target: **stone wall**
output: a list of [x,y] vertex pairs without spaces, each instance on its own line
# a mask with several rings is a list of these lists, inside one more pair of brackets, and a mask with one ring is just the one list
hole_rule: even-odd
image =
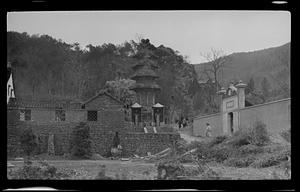
[[[243,127],[247,128],[255,123],[255,121],[260,121],[266,124],[267,128],[270,133],[278,133],[291,127],[290,99],[285,99],[262,104],[248,107],[241,109],[237,109],[232,111],[234,114],[234,123],[237,127],[235,131]],[[194,118],[193,123],[193,136],[205,135],[206,122],[210,123],[212,130],[212,136],[217,136],[221,135],[226,134],[228,130],[224,130],[222,128],[226,129],[227,121],[227,113],[223,116],[224,118],[222,123],[222,118],[221,113],[217,113],[219,114],[215,114],[204,116],[198,116]]]
[[196,136],[205,136],[206,124],[207,123],[209,123],[211,127],[212,131],[212,136],[222,135],[222,118],[220,113],[218,113],[216,114],[209,115],[203,116],[199,116],[194,118],[193,121],[193,135]]
[[257,120],[261,121],[266,124],[267,129],[272,133],[280,133],[281,131],[289,129],[291,127],[291,123],[290,116],[291,115],[290,108],[290,104],[291,100],[289,99],[284,99],[282,100],[276,101],[263,104],[249,107],[240,110],[240,126],[242,127],[246,127],[252,124]]
[[[91,123],[87,122],[90,127],[90,135],[93,142],[93,151],[102,155],[107,155],[112,147],[112,141],[116,131],[118,131],[121,144],[124,149],[124,155],[129,155],[136,154],[145,155],[147,152],[156,153],[166,148],[172,144],[176,140],[180,138],[179,134],[171,133],[158,133],[160,134],[148,133],[149,134],[134,132],[128,132],[116,128],[109,130],[110,125],[106,127]],[[39,139],[40,147],[41,152],[46,153],[48,147],[48,143],[47,143],[49,135],[54,134],[54,143],[55,151],[56,155],[61,155],[69,152],[69,141],[72,130],[78,123],[57,122],[51,123],[23,122],[20,122],[16,125],[12,125],[8,127],[8,147],[7,152],[9,157],[13,156],[20,155],[21,148],[20,143],[18,143],[20,135],[24,129],[31,128]]]
[[21,155],[22,155],[23,151],[21,150],[20,137],[20,130],[18,130],[18,126],[16,124],[14,125],[8,125],[7,128],[8,132],[7,133],[7,153],[8,157],[15,157]]
[[157,133],[159,134],[151,133],[126,133],[120,137],[121,143],[124,147],[124,151],[129,154],[147,155],[147,152],[151,152],[151,154],[154,154],[159,152],[171,146],[174,142],[180,138],[180,135],[175,133]]

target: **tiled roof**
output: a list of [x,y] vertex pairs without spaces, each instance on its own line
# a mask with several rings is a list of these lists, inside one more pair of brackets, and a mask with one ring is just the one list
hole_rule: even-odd
[[104,94],[110,97],[122,105],[124,104],[124,103],[115,97],[110,94],[105,90],[101,89],[103,90],[101,90],[94,96],[82,103],[84,104],[88,103],[93,100],[95,99],[99,96]]
[[8,104],[9,107],[12,106],[23,108],[79,108],[81,107],[81,103],[80,102],[68,101],[47,100],[30,100],[16,99]]
[[132,79],[136,79],[136,77],[151,77],[158,78],[158,75],[152,70],[148,68],[145,68],[145,67],[141,69],[136,72],[132,77]]
[[137,103],[135,103],[130,107],[135,108],[141,108],[142,106]]
[[149,59],[144,59],[140,61],[136,64],[131,67],[135,70],[146,65],[150,66],[152,68],[158,68],[157,64],[151,60]]
[[160,86],[153,82],[154,83],[137,83],[133,86],[129,89],[131,89],[135,90],[136,89],[148,88],[149,89],[159,89],[159,90],[161,89]]
[[157,104],[153,105],[153,107],[160,108],[161,107],[165,107],[159,103],[155,103]]

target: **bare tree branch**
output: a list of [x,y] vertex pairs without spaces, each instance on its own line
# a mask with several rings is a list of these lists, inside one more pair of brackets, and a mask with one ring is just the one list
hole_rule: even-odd
[[[222,49],[217,49],[211,48],[210,52],[205,54],[204,53],[200,53],[201,56],[205,58],[208,62],[209,69],[205,68],[203,71],[209,79],[214,79],[216,86],[216,91],[219,89],[222,79],[219,79],[219,72],[228,65],[229,62],[228,62],[231,58],[226,55],[225,54]],[[207,73],[210,72],[211,74]]]

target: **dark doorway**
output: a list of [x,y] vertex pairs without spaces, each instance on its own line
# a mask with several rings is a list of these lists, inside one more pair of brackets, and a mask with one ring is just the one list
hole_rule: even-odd
[[231,113],[228,113],[228,127],[230,134],[233,134],[234,131],[233,126],[233,112],[229,112]]

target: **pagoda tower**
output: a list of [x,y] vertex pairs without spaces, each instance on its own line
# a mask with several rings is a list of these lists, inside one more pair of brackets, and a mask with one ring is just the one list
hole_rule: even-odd
[[160,90],[161,90],[160,86],[156,82],[157,78],[159,78],[155,71],[157,69],[157,65],[152,61],[151,62],[149,52],[146,52],[141,61],[137,64],[133,66],[134,74],[131,78],[136,81],[135,85],[130,89],[136,92],[137,98],[137,103],[131,106],[132,112],[132,122],[137,125],[148,126],[155,126],[153,125],[159,126],[161,121],[163,123],[163,105],[156,103],[156,97]]

